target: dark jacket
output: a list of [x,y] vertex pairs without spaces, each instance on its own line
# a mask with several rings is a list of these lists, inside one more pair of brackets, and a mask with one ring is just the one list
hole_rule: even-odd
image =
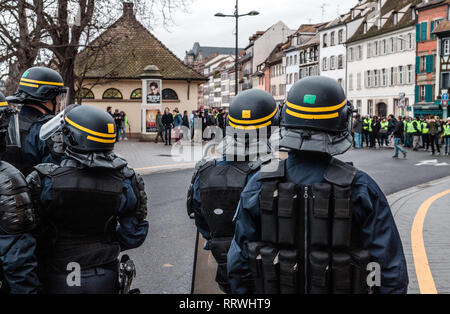
[[403,138],[404,136],[404,124],[401,122],[396,121],[398,122],[395,125],[393,132],[394,137],[397,138]]
[[[369,250],[370,254],[381,263],[381,282],[380,293],[406,293],[408,285],[407,267],[401,240],[386,197],[372,178],[362,171],[357,171],[352,190],[352,204],[354,212],[354,218],[361,230],[361,241],[363,248]],[[227,256],[229,280],[234,293],[243,294],[249,293],[242,279],[242,275],[248,274],[249,268],[247,243],[259,241],[260,221],[260,212],[259,197],[261,190],[260,174],[258,171],[248,182],[241,196],[236,215],[236,228],[234,238]],[[297,155],[290,152],[286,165],[286,172],[289,180],[296,183],[309,185],[318,182],[323,182],[324,173],[329,162],[324,155],[310,154]]]
[[162,123],[165,128],[171,128],[173,125],[174,120],[173,119],[173,115],[169,113],[167,114],[163,114],[162,119]]
[[353,131],[355,133],[362,133],[363,129],[363,122],[361,118],[359,118],[354,120]]

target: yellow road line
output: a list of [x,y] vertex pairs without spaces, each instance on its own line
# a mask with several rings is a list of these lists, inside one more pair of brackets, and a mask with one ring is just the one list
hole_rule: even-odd
[[433,203],[440,198],[450,193],[450,189],[428,198],[420,207],[415,217],[411,232],[411,242],[414,262],[418,283],[421,294],[437,294],[436,288],[429,264],[423,238],[423,227],[427,212]]
[[194,166],[197,164],[195,163],[180,163],[178,164],[173,164],[163,165],[155,166],[140,168],[134,168],[134,170],[139,171],[146,170],[157,169],[171,167],[188,166]]

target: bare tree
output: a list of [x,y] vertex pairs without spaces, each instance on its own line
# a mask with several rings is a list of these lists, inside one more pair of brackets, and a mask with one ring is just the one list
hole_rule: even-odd
[[[54,64],[63,77],[65,85],[69,87],[69,101],[74,102],[75,98],[75,90],[82,87],[76,85],[75,65],[78,52],[90,46],[93,38],[95,38],[111,24],[113,20],[117,19],[122,9],[122,0],[0,0],[0,71],[5,68],[1,73],[8,74],[9,81],[16,82],[18,77],[28,68],[36,64],[36,59],[43,48],[52,52],[53,56],[50,63]],[[185,10],[192,0],[132,0],[138,17],[146,27],[151,28],[157,23],[169,28],[173,22],[172,13],[178,10]],[[92,53],[106,53],[107,43],[102,43],[101,47],[92,47]]]

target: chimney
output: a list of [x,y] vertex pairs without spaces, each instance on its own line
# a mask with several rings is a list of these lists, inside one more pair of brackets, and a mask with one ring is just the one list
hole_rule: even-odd
[[130,2],[124,2],[123,5],[123,16],[129,18],[134,17],[134,3]]
[[416,20],[417,16],[416,7],[414,6],[411,7],[412,15],[412,20]]
[[394,19],[394,25],[397,25],[398,23],[398,12],[394,11],[393,13]]

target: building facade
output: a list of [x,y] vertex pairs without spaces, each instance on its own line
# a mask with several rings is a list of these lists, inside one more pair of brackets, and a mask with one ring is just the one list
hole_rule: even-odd
[[415,5],[421,1],[406,1],[386,0],[378,2],[378,7],[372,7],[372,13],[368,13],[355,33],[347,42],[347,82],[348,98],[362,115],[371,115],[386,116],[390,114],[413,115],[408,109],[414,103],[415,95],[416,25]]

